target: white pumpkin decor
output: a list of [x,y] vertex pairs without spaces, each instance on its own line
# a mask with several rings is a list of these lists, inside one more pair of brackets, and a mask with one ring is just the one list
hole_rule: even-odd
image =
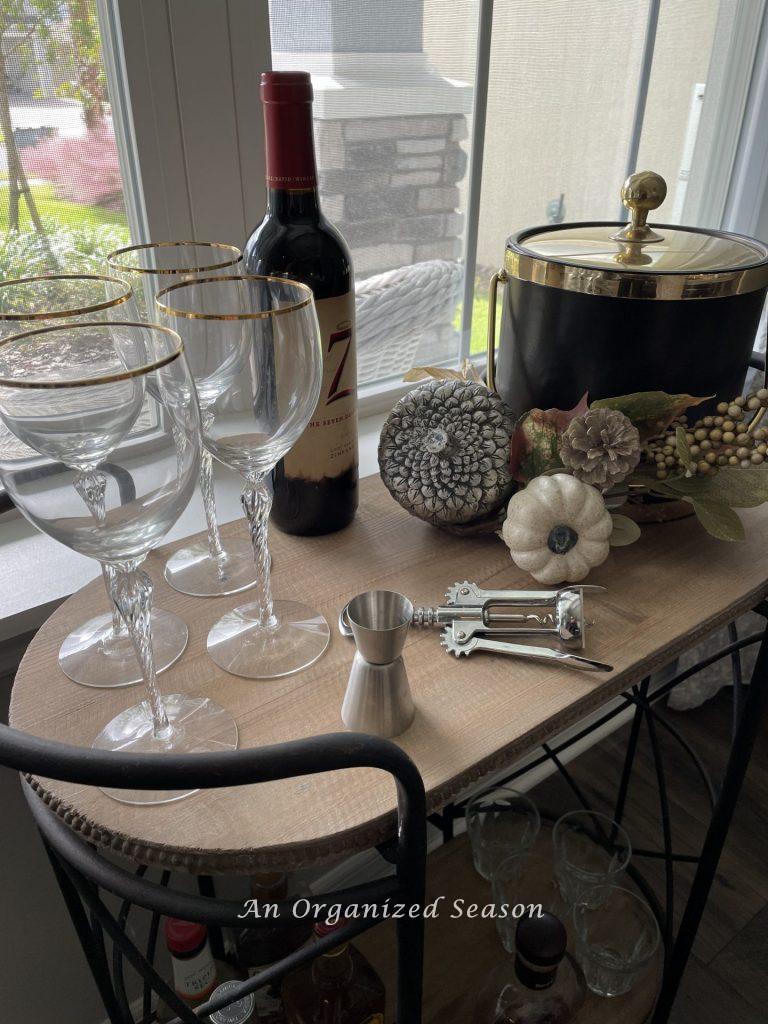
[[536,581],[549,585],[582,580],[592,568],[601,564],[609,554],[609,540],[613,527],[612,519],[599,492],[591,486],[566,473],[537,476],[509,500],[502,536],[516,565],[531,574]]

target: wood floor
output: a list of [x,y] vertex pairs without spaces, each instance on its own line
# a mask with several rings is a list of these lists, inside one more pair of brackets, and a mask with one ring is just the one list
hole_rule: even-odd
[[[768,1012],[768,727],[760,738],[691,960],[671,1019],[674,1024],[767,1024]],[[444,917],[438,922],[427,922],[424,1024],[467,1023],[472,1014],[467,996],[488,974],[497,956],[503,956],[492,922],[457,923]],[[674,741],[658,730],[665,762],[675,852],[697,854],[709,815],[709,802],[695,769]],[[683,713],[663,712],[700,754],[715,783],[721,775],[730,741],[730,696],[728,690],[699,709]],[[658,849],[661,845],[658,792],[646,729],[642,734],[624,822],[635,848]],[[628,725],[572,763],[571,772],[593,807],[611,814],[627,741]],[[428,870],[428,900],[443,892],[485,902],[491,890],[473,873],[464,837],[431,855]],[[388,983],[394,985],[394,934],[389,923],[358,940]],[[579,1017],[579,1023],[626,1024],[641,1019],[628,1002],[593,1000]],[[577,806],[573,794],[558,775],[538,786],[532,793],[541,809],[558,815]],[[685,864],[676,870],[675,917],[681,913],[695,867]],[[664,893],[664,869],[661,861],[635,859],[647,879],[662,898]]]

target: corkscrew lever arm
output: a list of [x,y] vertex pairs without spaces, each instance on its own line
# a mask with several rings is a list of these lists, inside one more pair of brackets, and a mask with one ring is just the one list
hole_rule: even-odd
[[444,630],[441,641],[446,650],[458,657],[478,651],[515,656],[537,660],[557,661],[572,667],[592,671],[609,672],[613,671],[613,666],[575,654],[538,646],[513,643],[481,637],[474,637],[463,643],[457,642],[453,637],[452,630]]

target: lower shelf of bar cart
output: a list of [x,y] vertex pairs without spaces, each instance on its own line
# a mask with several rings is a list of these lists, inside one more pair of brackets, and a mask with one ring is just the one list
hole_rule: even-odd
[[[463,910],[473,904],[482,907],[492,902],[491,885],[474,871],[467,835],[461,835],[441,847],[427,858],[427,905],[441,895],[440,918],[427,920],[425,929],[424,1024],[444,1024],[448,1021],[471,1024],[473,997],[495,965],[509,955],[503,948],[493,919],[466,916],[451,918],[455,900],[463,900]],[[645,970],[629,993],[616,998],[605,998],[589,993],[572,1024],[644,1024],[650,1017],[660,985],[663,963],[663,949],[660,945],[655,959]],[[541,832],[519,882],[521,902],[529,902],[525,895],[557,890],[553,874],[551,826],[543,822]],[[356,939],[356,943],[380,973],[390,993],[394,991],[395,954],[394,922],[390,921]],[[569,925],[569,953],[574,951],[572,929]],[[621,883],[633,889],[632,881],[627,879]],[[387,1012],[388,1021],[393,1019],[393,1013]]]

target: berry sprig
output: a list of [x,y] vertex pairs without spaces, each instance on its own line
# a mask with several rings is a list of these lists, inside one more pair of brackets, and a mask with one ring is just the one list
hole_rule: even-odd
[[[724,466],[747,468],[761,465],[768,457],[768,428],[758,426],[768,408],[768,388],[761,388],[754,392],[717,405],[715,415],[708,415],[690,424],[686,416],[677,417],[661,436],[649,440],[643,454],[644,461],[654,466],[656,479],[661,480],[682,474],[688,476],[713,476]],[[678,444],[678,428],[684,429],[688,452],[681,452]]]

